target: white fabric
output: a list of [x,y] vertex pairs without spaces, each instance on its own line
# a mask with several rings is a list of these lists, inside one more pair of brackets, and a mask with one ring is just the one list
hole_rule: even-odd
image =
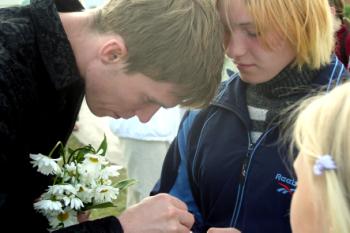
[[125,138],[119,138],[119,147],[123,154],[123,164],[126,169],[128,178],[134,179],[138,182],[127,189],[127,199],[126,206],[129,207],[141,201],[145,197],[149,196],[150,192],[159,178],[160,176],[163,162],[170,143],[166,141],[145,141],[133,139]]
[[259,108],[252,106],[248,105],[248,110],[250,117],[251,120],[260,121],[266,121],[267,114],[268,110],[266,109]]
[[262,132],[255,131],[251,131],[250,134],[252,143],[256,143],[258,139],[259,139],[262,134]]
[[119,137],[124,138],[128,138],[149,141],[172,141],[176,135],[181,119],[182,114],[180,109],[177,105],[176,107],[167,109],[162,108],[161,107],[148,123],[141,123],[137,117],[133,117],[129,119],[115,119],[111,118],[110,123],[110,128],[113,133]]

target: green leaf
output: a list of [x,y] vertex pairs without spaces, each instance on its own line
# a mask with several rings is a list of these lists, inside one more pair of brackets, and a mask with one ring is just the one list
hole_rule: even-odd
[[120,181],[115,184],[113,184],[113,187],[118,188],[119,188],[120,191],[125,189],[132,185],[136,184],[138,182],[134,179],[128,179]]
[[100,156],[105,156],[107,149],[107,139],[105,134],[104,133],[104,138],[99,147],[97,151],[97,154],[102,155]]
[[94,205],[86,205],[84,208],[84,210],[99,209],[111,207],[118,207],[111,202],[105,202],[107,203],[103,203]]

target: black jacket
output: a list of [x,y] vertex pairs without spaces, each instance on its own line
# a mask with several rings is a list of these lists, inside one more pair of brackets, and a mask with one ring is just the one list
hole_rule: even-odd
[[[19,232],[23,231],[36,233],[47,232],[47,220],[33,209],[33,203],[45,190],[50,182],[45,176],[36,171],[31,165],[29,155],[31,153],[39,153],[48,154],[58,141],[66,142],[72,131],[84,96],[84,83],[78,72],[74,55],[59,18],[55,5],[49,0],[33,0],[29,6],[5,8],[0,9],[0,232]],[[116,218],[112,217],[100,221],[83,224],[75,232],[122,232],[120,225]],[[82,10],[80,3],[71,9],[71,1],[59,0],[61,6],[67,6],[63,11],[73,10]],[[20,224],[12,224],[16,221]]]

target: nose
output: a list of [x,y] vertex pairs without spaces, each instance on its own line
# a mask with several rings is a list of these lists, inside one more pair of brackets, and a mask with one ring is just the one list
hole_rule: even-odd
[[246,40],[240,32],[232,32],[227,42],[226,52],[228,57],[234,59],[244,55],[247,51],[246,42]]
[[146,107],[137,111],[136,110],[136,115],[142,123],[145,123],[149,121],[155,113],[159,110],[160,106],[158,105],[150,105]]

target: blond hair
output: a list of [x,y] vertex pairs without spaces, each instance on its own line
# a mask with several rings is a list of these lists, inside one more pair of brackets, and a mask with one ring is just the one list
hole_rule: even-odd
[[[299,156],[303,156],[312,169],[316,159],[322,155],[329,154],[332,156],[337,166],[337,170],[330,170],[326,171],[320,176],[312,175],[313,182],[313,186],[324,204],[325,210],[322,214],[327,215],[324,219],[329,219],[332,232],[343,233],[347,233],[350,228],[350,130],[350,83],[346,83],[336,88],[329,93],[321,94],[307,99],[303,101],[296,111],[298,114],[293,129],[293,143],[299,151]],[[313,171],[310,168],[310,175]]]
[[116,33],[122,36],[126,43],[128,51],[127,72],[139,72],[157,81],[168,81],[182,86],[183,90],[179,97],[183,100],[182,105],[196,107],[205,107],[215,94],[221,78],[221,72],[224,60],[223,35],[223,28],[216,7],[216,0],[112,0],[99,11],[95,20],[94,27],[101,33]]
[[[249,12],[252,17],[255,24],[259,39],[266,48],[273,49],[275,41],[272,41],[267,35],[270,31],[277,32],[280,37],[287,40],[296,53],[294,64],[300,68],[305,65],[313,69],[317,69],[331,61],[331,55],[335,44],[334,33],[336,29],[334,27],[334,21],[327,0],[244,0]],[[231,0],[226,0],[225,4],[226,14],[229,14],[230,4]]]

